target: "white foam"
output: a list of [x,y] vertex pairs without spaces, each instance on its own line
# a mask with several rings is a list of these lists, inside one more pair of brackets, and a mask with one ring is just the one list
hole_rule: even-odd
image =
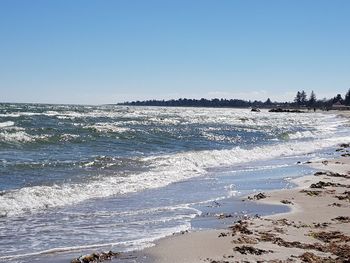
[[88,182],[76,184],[68,184],[48,186],[41,186],[25,187],[20,189],[7,192],[0,195],[0,215],[5,215],[9,216],[23,213],[36,211],[48,208],[69,205],[93,198],[99,198],[139,191],[152,188],[163,187],[171,183],[206,174],[206,169],[208,168],[233,165],[238,163],[269,159],[284,156],[298,155],[310,153],[322,148],[334,146],[343,142],[350,142],[350,137],[334,138],[303,142],[293,141],[261,147],[256,147],[249,149],[243,149],[236,147],[230,150],[196,151],[186,152],[169,155],[143,158],[142,161],[150,162],[154,168],[149,171],[124,177],[114,176],[100,176]]
[[118,123],[97,123],[93,125],[88,125],[83,128],[92,129],[98,132],[105,132],[103,133],[112,132],[121,133],[126,132],[130,130],[129,128],[123,127],[118,126]]
[[80,135],[72,134],[62,134],[60,137],[60,141],[68,141],[73,140],[80,137]]
[[119,252],[120,251],[126,252],[130,251],[141,250],[145,248],[155,246],[154,241],[164,237],[172,235],[174,233],[178,233],[190,229],[190,224],[188,220],[182,224],[177,226],[164,229],[158,229],[147,234],[147,238],[141,238],[125,241],[104,243],[88,244],[90,245],[72,246],[60,247],[28,253],[18,254],[12,255],[0,256],[0,261],[27,258],[35,256],[45,255],[66,252],[71,252],[84,250],[99,249],[117,247]]
[[7,121],[5,122],[0,122],[0,128],[9,127],[14,125],[14,122],[12,121]]
[[12,133],[8,132],[1,132],[0,135],[0,141],[11,142],[30,142],[34,140],[34,138],[25,132],[23,131],[20,131]]
[[297,132],[292,134],[290,134],[287,136],[291,139],[298,139],[309,138],[313,138],[317,137],[317,135],[310,131],[305,131],[301,132]]
[[20,129],[13,129],[18,131],[14,132],[7,132],[9,131],[0,132],[0,141],[11,143],[23,143],[32,142],[39,139],[43,140],[49,137],[48,135],[30,135],[24,131]]
[[222,135],[216,135],[212,133],[206,132],[202,132],[201,135],[207,139],[213,141],[224,141],[234,143],[234,142],[238,142],[240,139],[240,137],[238,136],[234,137],[230,137]]

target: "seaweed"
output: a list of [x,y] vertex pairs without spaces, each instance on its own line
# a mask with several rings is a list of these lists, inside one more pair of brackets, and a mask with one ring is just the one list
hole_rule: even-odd
[[257,248],[255,248],[251,246],[240,246],[242,247],[236,246],[233,250],[245,255],[249,254],[260,255],[268,253],[272,253],[274,251],[270,250],[265,250]]
[[336,183],[320,181],[316,183],[310,185],[310,188],[320,188],[322,189],[329,186],[334,187],[344,187],[348,188],[349,186],[350,185],[339,184],[341,183]]
[[263,199],[267,197],[264,193],[259,193],[257,194],[252,197],[248,196],[248,199],[251,200],[258,200]]
[[322,193],[321,191],[307,190],[306,191],[305,189],[300,191],[301,193],[305,193],[309,196],[318,196]]
[[341,194],[343,195],[340,195],[334,196],[340,200],[350,201],[350,191],[346,191],[343,193]]
[[338,216],[338,217],[331,219],[334,221],[338,221],[344,223],[350,223],[350,217],[348,216]]
[[93,253],[89,255],[81,256],[77,258],[72,260],[71,263],[91,263],[100,262],[108,260],[110,260],[121,255],[121,254],[122,253],[109,251],[110,252],[104,253],[106,252],[97,253]]
[[299,257],[303,262],[314,263],[336,263],[340,262],[335,259],[328,257],[329,258],[323,257],[318,256],[311,252],[306,252],[299,256]]
[[248,224],[246,221],[239,220],[238,222],[237,220],[237,223],[230,227],[228,228],[232,230],[232,235],[234,235],[238,232],[241,232],[239,233],[250,235],[254,233],[247,228]]
[[250,244],[258,244],[258,240],[255,238],[244,235],[243,235],[239,237],[235,240],[232,240],[232,243],[237,244],[243,244],[241,243]]
[[338,231],[334,231],[328,232],[323,231],[321,232],[313,232],[309,233],[309,235],[326,243],[335,242],[348,242],[350,241],[350,237],[345,235],[342,233]]
[[349,178],[349,176],[345,174],[341,174],[328,171],[326,172],[320,171],[313,174],[316,176],[325,175],[331,177],[338,177]]
[[284,200],[286,199],[279,201],[284,204],[292,204],[294,203],[288,200]]

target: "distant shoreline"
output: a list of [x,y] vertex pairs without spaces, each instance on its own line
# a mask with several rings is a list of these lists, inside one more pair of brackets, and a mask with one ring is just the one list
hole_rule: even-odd
[[285,108],[298,109],[314,109],[330,110],[337,101],[334,100],[336,99],[311,101],[297,102],[282,102],[272,101],[268,98],[265,102],[255,100],[253,101],[249,100],[235,99],[223,99],[225,98],[217,99],[219,98],[211,99],[193,99],[179,98],[181,99],[161,100],[128,101],[122,103],[118,103],[115,105],[124,106],[148,106],[171,107],[195,107],[218,108],[260,108],[265,109],[280,108],[287,109]]

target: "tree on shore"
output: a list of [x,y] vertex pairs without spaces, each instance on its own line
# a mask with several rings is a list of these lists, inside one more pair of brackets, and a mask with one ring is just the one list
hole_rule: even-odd
[[301,105],[306,105],[307,101],[307,96],[305,91],[303,89],[300,96],[301,96]]
[[303,89],[300,93],[300,91],[297,92],[295,99],[294,97],[294,102],[299,106],[305,106],[307,103],[307,96],[305,91]]
[[264,103],[266,105],[268,106],[273,104],[272,103],[269,97]]
[[301,105],[301,95],[300,91],[298,91],[294,100],[294,101],[297,105]]
[[310,95],[309,102],[308,100],[308,105],[312,107],[313,106],[315,106],[316,102],[316,96],[313,90]]
[[338,102],[343,103],[343,99],[341,95],[342,94],[337,94],[337,96],[333,98],[333,104]]
[[350,106],[350,89],[349,89],[345,96],[344,103],[345,105]]

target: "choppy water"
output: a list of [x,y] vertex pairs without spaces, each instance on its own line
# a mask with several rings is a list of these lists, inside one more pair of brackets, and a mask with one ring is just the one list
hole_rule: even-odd
[[190,227],[190,219],[202,213],[196,205],[256,189],[267,189],[287,187],[281,179],[298,174],[294,165],[296,158],[304,158],[308,155],[316,156],[325,149],[350,140],[348,121],[332,114],[312,113],[299,114],[287,113],[251,112],[245,109],[171,108],[104,106],[82,106],[15,104],[0,104],[0,260],[9,257],[46,251],[68,250],[74,247],[101,247],[113,245],[122,250],[131,249],[147,245],[155,239]]

